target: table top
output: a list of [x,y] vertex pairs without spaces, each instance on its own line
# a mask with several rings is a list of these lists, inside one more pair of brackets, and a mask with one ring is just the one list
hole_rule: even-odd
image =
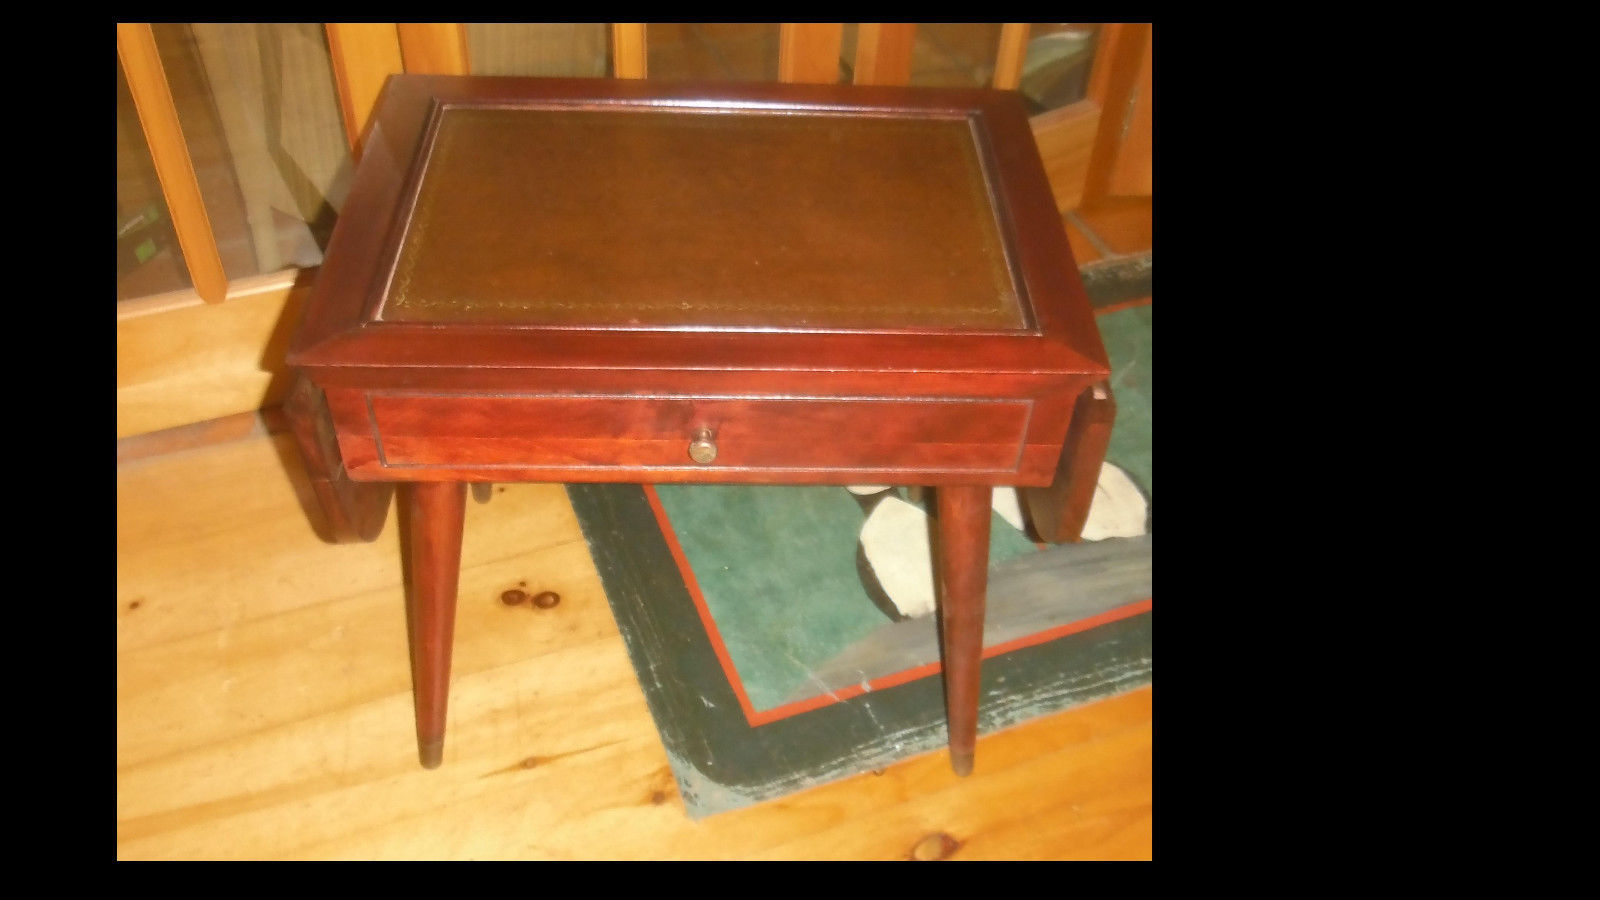
[[456,107],[443,111],[424,154],[426,165],[390,286],[376,315],[380,321],[600,326],[826,329],[957,328],[983,330],[1024,329],[1028,323],[1011,273],[977,132],[966,115],[935,111],[866,116],[837,111],[740,111],[687,107],[668,109],[623,106],[607,109]]
[[1018,373],[1048,378],[1106,373],[1105,355],[1022,104],[1015,92],[827,85],[404,75],[391,77],[376,108],[352,186],[290,347],[289,360],[324,384],[414,385],[427,370],[453,386],[524,387],[534,369],[560,383],[567,373],[604,370],[734,372]]

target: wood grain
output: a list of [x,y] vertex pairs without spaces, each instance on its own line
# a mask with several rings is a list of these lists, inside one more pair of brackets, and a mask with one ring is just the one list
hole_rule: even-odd
[[856,85],[909,85],[916,28],[915,23],[860,23],[858,32],[853,80]]
[[1053,483],[1043,488],[1024,488],[1020,492],[1036,531],[1042,540],[1054,543],[1074,542],[1079,540],[1095,495],[1101,468],[1108,448],[1116,413],[1116,404],[1109,383],[1100,383],[1085,391],[1078,399]]
[[368,395],[368,408],[388,465],[458,465],[473,461],[504,465],[688,465],[687,447],[696,428],[711,429],[719,452],[707,473],[731,467],[813,467],[831,464],[843,468],[936,466],[1005,471],[1015,466],[1033,407],[1028,401],[974,401],[935,398],[907,401],[886,399],[836,400],[681,398],[512,397]]
[[1114,196],[1147,196],[1153,194],[1153,58],[1152,35],[1147,35],[1142,48],[1140,70],[1136,82],[1137,86],[1121,120],[1121,142],[1108,178],[1107,193]]
[[[943,831],[959,842],[954,859],[1137,859],[1152,854],[1152,691],[1140,690],[985,736],[973,775],[954,777],[942,751],[698,823],[687,819],[661,745],[570,506],[559,485],[511,484],[488,505],[467,508],[453,670],[450,764],[430,773],[418,768],[412,743],[411,694],[397,528],[373,544],[326,546],[311,532],[294,494],[304,477],[279,459],[293,441],[281,435],[254,437],[118,466],[117,855],[123,859],[902,859],[928,834]],[[503,605],[498,594],[523,582],[525,591],[558,591],[563,601],[551,611]]]
[[388,76],[405,71],[396,23],[330,23],[325,26],[338,91],[341,113],[353,156],[360,159],[369,120]]
[[647,62],[646,25],[642,23],[612,23],[612,46],[614,74],[617,78],[642,79],[647,76]]
[[843,23],[782,23],[780,27],[779,50],[779,81],[789,83],[833,83],[839,80],[840,68],[839,63],[843,32]]
[[1034,116],[1029,120],[1058,210],[1072,210],[1081,204],[1088,175],[1090,157],[1101,118],[1101,110],[1093,102],[1085,100]]
[[1150,71],[1152,25],[1148,23],[1110,23],[1102,26],[1098,37],[1087,90],[1088,99],[1098,104],[1102,111],[1102,126],[1098,129],[1092,151],[1085,188],[1085,202],[1092,203],[1125,189],[1123,181],[1113,187],[1113,173],[1120,168],[1126,172],[1123,178],[1133,180],[1148,162],[1123,156],[1149,150],[1125,141],[1138,112],[1142,73]]
[[363,484],[351,480],[342,462],[324,393],[303,376],[297,376],[282,406],[286,422],[294,436],[316,497],[323,538],[336,543],[374,540],[381,533],[394,488],[392,484]]
[[1104,197],[1082,204],[1070,214],[1069,220],[1076,219],[1078,224],[1101,244],[1107,255],[1125,255],[1149,252],[1153,245],[1153,198],[1149,196],[1137,197]]
[[396,25],[405,72],[409,73],[455,75],[470,74],[469,51],[465,28],[462,23],[419,23],[405,22]]
[[409,514],[406,528],[410,577],[408,604],[416,729],[420,761],[424,768],[435,769],[442,763],[464,522],[466,486],[461,483],[407,483],[402,490]]
[[162,189],[162,193],[195,291],[208,303],[222,303],[228,289],[228,282],[169,86],[161,62],[154,34],[149,23],[118,23],[117,28],[118,55]]
[[1002,27],[998,44],[992,86],[1002,90],[1012,90],[1017,88],[1020,82],[1025,61],[1027,42],[1031,27],[1029,23],[1005,23]]
[[966,776],[973,770],[976,743],[989,547],[992,489],[987,486],[943,486],[936,490],[938,542],[935,551],[939,590],[939,618],[951,764],[957,775]]
[[225,303],[211,306],[173,296],[165,303],[120,311],[117,326],[117,438],[122,438],[256,410],[280,401],[288,386],[283,360],[287,341],[315,270],[290,271],[234,281]]

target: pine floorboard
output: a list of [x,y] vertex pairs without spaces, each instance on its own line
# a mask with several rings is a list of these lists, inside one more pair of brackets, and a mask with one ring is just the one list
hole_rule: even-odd
[[[1152,692],[1149,688],[1050,716],[980,739],[974,775],[956,779],[943,753],[929,753],[887,768],[697,822],[687,816],[571,506],[560,485],[500,485],[489,504],[468,502],[445,761],[437,771],[422,770],[415,757],[396,510],[374,544],[324,545],[317,539],[301,506],[310,494],[288,435],[255,432],[232,440],[121,462],[118,467],[117,843],[119,859],[901,859],[922,844],[955,859],[1141,859],[1152,855]],[[503,590],[559,593],[552,610],[502,604]]]

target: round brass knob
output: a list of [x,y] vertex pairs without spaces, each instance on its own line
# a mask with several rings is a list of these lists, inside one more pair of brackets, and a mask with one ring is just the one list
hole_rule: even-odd
[[710,429],[701,427],[694,432],[689,447],[689,457],[698,464],[708,464],[714,461],[718,451],[713,439],[713,434]]

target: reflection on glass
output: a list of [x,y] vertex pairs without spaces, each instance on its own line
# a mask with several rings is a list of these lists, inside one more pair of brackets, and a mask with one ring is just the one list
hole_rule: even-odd
[[188,288],[191,284],[149,152],[127,84],[119,64],[117,75],[117,202],[118,224],[117,261],[117,300],[123,300]]
[[473,74],[566,77],[605,77],[611,74],[608,27],[605,23],[467,23],[466,29],[470,70]]
[[1057,23],[1047,24],[1036,23],[1031,26],[1024,61],[1023,74],[1019,88],[1035,114],[1068,105],[1085,98],[1098,28],[1092,24]]
[[778,77],[779,23],[649,23],[646,28],[647,72],[649,78],[663,80],[776,81]]
[[230,279],[319,264],[338,211],[347,193],[353,166],[339,110],[324,29],[320,23],[162,23],[154,26],[157,43],[225,271]]
[[[1030,24],[1019,88],[1034,114],[1084,100],[1099,25],[1079,23]],[[913,45],[911,84],[921,86],[954,87],[987,87],[992,85],[1002,23],[920,23],[916,27]],[[845,23],[841,48],[841,62],[849,80],[854,69],[859,29],[856,23]]]
[[946,87],[991,87],[1001,28],[1001,23],[918,23],[916,30],[912,54],[911,84],[915,86]]

